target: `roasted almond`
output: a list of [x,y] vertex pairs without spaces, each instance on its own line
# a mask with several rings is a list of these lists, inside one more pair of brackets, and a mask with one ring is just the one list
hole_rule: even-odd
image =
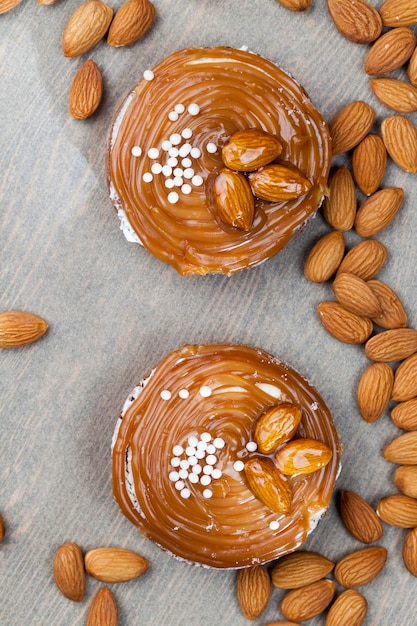
[[[332,140],[332,153],[335,155],[346,152],[350,150],[360,143],[369,132],[374,122],[375,113],[372,107],[364,101],[354,101],[341,109],[335,116],[331,122],[329,127]],[[349,5],[353,6],[349,0]]]
[[73,57],[78,56],[86,52],[92,48],[103,38],[107,31],[113,16],[113,9],[101,0],[88,0],[77,7],[70,17],[65,27],[62,39],[62,46],[63,52],[66,57]]
[[396,469],[394,476],[394,483],[398,490],[402,492],[403,494],[413,498],[417,498],[417,465],[401,465]]
[[13,310],[9,311],[0,312],[0,348],[16,348],[36,341],[45,334],[48,328],[48,324],[40,317],[32,313],[24,311]]
[[382,309],[382,313],[376,318],[373,321],[380,326],[386,329],[400,328],[408,326],[408,317],[404,307],[398,295],[387,285],[381,281],[375,280],[369,280],[367,284],[377,296],[379,300]]
[[336,299],[348,310],[356,314],[365,317],[374,318],[381,314],[381,305],[376,295],[362,278],[353,274],[342,273],[337,276],[333,282],[333,289]]
[[353,2],[350,0],[328,0],[328,9],[331,17],[337,29],[344,37],[353,42],[363,44],[375,41],[380,35],[382,28],[382,23],[381,18],[378,12],[370,3],[365,0],[356,0]]
[[403,494],[392,494],[381,499],[378,503],[376,511],[379,517],[386,523],[393,526],[404,528],[410,528],[417,527],[417,500]]
[[392,390],[394,379],[394,373],[391,367],[386,363],[374,363],[366,368],[361,377],[357,391],[357,397],[358,407],[361,415],[366,422],[371,423],[375,421],[380,417],[387,407],[391,397]]
[[292,621],[282,620],[278,620],[280,621],[269,622],[265,625],[267,626],[301,626],[297,623]]
[[357,233],[362,237],[372,237],[384,229],[394,220],[402,205],[404,198],[404,192],[402,188],[397,188],[389,187],[380,190],[369,196],[358,209],[355,220],[355,228]]
[[327,579],[323,579],[308,585],[289,591],[282,600],[280,607],[282,613],[286,619],[296,621],[303,621],[311,619],[324,611],[329,605],[334,597],[335,589],[335,582]]
[[383,456],[388,461],[400,465],[417,465],[417,431],[411,431],[397,437],[386,446],[383,452]]
[[388,31],[377,39],[373,44],[366,57],[364,66],[365,72],[371,75],[384,75],[390,73],[404,65],[411,56],[416,46],[417,39],[413,31],[407,27],[399,27]]
[[69,97],[69,113],[74,119],[83,120],[88,118],[95,112],[99,105],[102,97],[102,77],[99,69],[95,62],[90,59],[85,62],[77,71],[72,82]]
[[395,115],[384,119],[381,124],[381,130],[383,141],[388,152],[393,161],[403,170],[413,174],[417,172],[417,129],[413,122],[403,115]]
[[413,354],[402,362],[396,370],[392,395],[392,399],[398,402],[407,401],[417,396],[417,354]]
[[373,329],[373,325],[370,319],[359,316],[349,311],[338,302],[324,301],[318,305],[317,309],[320,321],[326,330],[334,337],[342,342],[350,344],[360,344],[365,342],[371,334]]
[[399,27],[412,25],[417,23],[417,4],[416,0],[385,0],[380,7],[379,10],[382,20],[384,26],[393,27]]
[[83,600],[85,593],[85,575],[83,555],[81,550],[77,543],[63,543],[55,552],[53,563],[53,573],[56,585],[64,596],[73,601],[80,602]]
[[312,4],[313,0],[277,0],[282,6],[290,10],[295,11],[303,11],[309,8]]
[[266,608],[270,597],[271,589],[271,580],[267,569],[262,565],[257,565],[239,570],[237,577],[237,595],[240,607],[244,615],[250,620],[256,619]]
[[307,279],[313,282],[318,283],[324,282],[331,278],[336,272],[342,260],[345,249],[344,237],[342,232],[335,230],[323,236],[315,243],[308,256],[304,266],[304,274]]
[[0,0],[0,14],[6,13],[14,8],[19,4],[20,4],[21,0]]
[[221,169],[214,182],[213,190],[215,202],[218,214],[221,220],[226,224],[243,231],[250,231],[253,222],[255,206],[254,199],[249,185],[243,174],[229,169]]
[[95,578],[103,582],[112,583],[124,582],[141,576],[149,567],[149,561],[137,553],[128,549],[122,548],[104,547],[90,550],[86,554],[84,559],[86,571]]
[[3,540],[5,536],[5,525],[3,516],[0,513],[0,542],[3,541]]
[[140,39],[150,28],[154,20],[156,11],[153,3],[149,0],[126,0],[119,8],[111,22],[107,38],[108,44],[115,47],[131,45]]
[[407,71],[408,79],[412,85],[416,86],[417,84],[417,48],[416,48],[413,53],[410,59],[407,67]]
[[322,213],[325,220],[332,228],[345,231],[350,230],[353,226],[356,214],[357,204],[355,187],[353,178],[346,166],[341,165],[332,172],[329,179],[329,194],[325,198],[322,207]]
[[369,339],[365,346],[365,351],[366,355],[370,360],[384,362],[397,361],[405,359],[417,351],[417,330],[408,328],[399,328],[387,330],[376,335]]
[[334,570],[334,574],[337,581],[342,585],[346,587],[359,587],[367,584],[374,580],[384,567],[387,557],[387,551],[384,547],[378,546],[374,546],[357,550],[348,554],[337,563]]
[[385,175],[387,162],[387,152],[383,141],[379,135],[369,133],[354,149],[352,159],[352,166],[354,178],[359,188],[367,197],[377,191]]
[[250,186],[254,195],[263,200],[274,202],[281,202],[294,199],[306,194],[310,190],[312,186],[310,182],[299,170],[281,165],[277,164],[271,164],[260,168],[250,174],[248,178]]
[[357,494],[351,491],[343,490],[340,494],[339,507],[340,515],[344,525],[348,531],[354,538],[363,543],[368,544],[378,541],[383,536],[383,528],[380,520],[375,511],[367,501]]
[[403,544],[402,555],[404,564],[409,572],[414,576],[417,577],[417,527],[408,532],[404,540]]
[[282,473],[287,476],[303,475],[312,473],[326,466],[330,461],[332,457],[332,451],[327,445],[320,441],[308,438],[293,439],[282,447],[275,456],[276,465]]
[[323,578],[332,571],[334,567],[334,563],[319,553],[300,550],[279,558],[271,570],[271,575],[272,583],[275,587],[283,589],[296,589],[315,582]]
[[409,431],[413,430],[417,430],[417,397],[412,399],[398,404],[392,409],[391,413],[391,417],[394,424],[399,428]]
[[382,104],[395,111],[402,113],[409,113],[417,111],[417,88],[408,82],[392,78],[377,78],[370,80],[370,85],[374,94]]
[[367,611],[367,601],[365,597],[355,589],[348,589],[342,593],[334,602],[330,608],[327,615],[325,626],[360,626],[364,621]]
[[235,132],[222,149],[222,156],[223,162],[229,169],[245,172],[253,171],[274,161],[282,153],[282,144],[276,136],[259,129],[254,128]]
[[358,276],[367,281],[373,278],[382,268],[385,264],[388,257],[388,250],[381,242],[375,239],[368,239],[357,244],[350,250],[347,253],[341,262],[337,271],[338,275],[342,273],[350,273]]
[[117,626],[118,622],[118,609],[116,601],[112,592],[108,587],[101,587],[94,597],[87,616],[86,626]]
[[267,457],[255,456],[246,461],[244,468],[245,475],[249,488],[257,499],[271,510],[280,513],[287,513],[291,510],[292,496],[291,486],[275,465],[271,459]]
[[281,445],[285,443],[295,435],[301,420],[302,414],[300,407],[288,402],[284,402],[280,404],[272,407],[258,417],[255,423],[253,438],[257,445],[260,453],[269,454],[273,452]]

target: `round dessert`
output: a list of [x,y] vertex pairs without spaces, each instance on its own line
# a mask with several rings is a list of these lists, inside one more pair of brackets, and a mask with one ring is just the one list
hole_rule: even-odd
[[[128,240],[140,243],[156,257],[174,266],[181,275],[216,273],[230,274],[265,261],[283,248],[317,210],[326,191],[331,157],[329,129],[303,89],[294,79],[266,58],[243,49],[215,48],[190,48],[176,52],[145,73],[142,79],[124,101],[112,124],[107,161],[107,179],[110,197],[121,221],[121,227]],[[225,198],[216,189],[216,179],[222,173]],[[231,145],[237,150],[238,160],[229,158]]]
[[125,403],[114,434],[112,452],[113,494],[123,513],[145,536],[176,557],[191,563],[214,568],[240,568],[270,561],[301,547],[328,507],[339,468],[341,447],[330,412],[322,398],[306,379],[291,367],[263,351],[246,346],[225,344],[221,345],[187,345],[167,355],[134,390]]

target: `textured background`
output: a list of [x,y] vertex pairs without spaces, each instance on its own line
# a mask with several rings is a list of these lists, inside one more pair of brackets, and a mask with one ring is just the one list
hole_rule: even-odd
[[[51,566],[55,549],[64,541],[76,541],[84,550],[101,545],[125,546],[139,551],[151,561],[151,568],[141,579],[112,587],[120,609],[120,624],[153,626],[242,625],[246,623],[236,600],[235,573],[201,570],[172,560],[140,535],[120,513],[111,495],[110,442],[117,415],[136,381],[168,352],[187,342],[242,342],[263,348],[294,365],[318,388],[332,410],[345,450],[338,487],[355,490],[375,505],[380,497],[392,491],[393,468],[381,458],[381,449],[397,432],[387,413],[371,426],[361,420],[355,402],[356,385],[367,363],[362,347],[341,345],[322,329],[314,309],[321,300],[332,297],[331,286],[308,283],[303,276],[303,263],[313,243],[329,229],[320,217],[280,254],[267,263],[229,278],[222,276],[182,278],[144,250],[125,241],[107,195],[104,176],[104,157],[109,126],[118,103],[146,69],[178,49],[194,45],[244,45],[266,56],[295,76],[327,119],[353,99],[363,99],[374,106],[379,120],[390,113],[374,99],[362,66],[367,48],[344,40],[331,23],[324,0],[315,0],[314,7],[302,15],[287,11],[274,0],[155,0],[158,16],[151,31],[141,41],[126,49],[112,49],[104,42],[80,59],[66,59],[61,52],[61,35],[68,18],[78,4],[77,0],[61,0],[51,8],[38,5],[35,0],[26,1],[0,18],[0,309],[26,309],[43,316],[51,326],[46,336],[34,345],[0,352],[0,508],[7,526],[7,537],[0,547],[0,624],[42,626],[82,624],[99,583],[89,578],[85,600],[79,605],[64,598],[54,585]],[[378,277],[397,291],[407,307],[410,326],[415,326],[417,312],[414,232],[417,226],[413,197],[417,190],[416,180],[391,164],[383,184],[404,186],[407,198],[395,222],[378,237],[390,250],[390,259]],[[402,530],[386,527],[381,543],[389,549],[388,565],[376,581],[362,590],[369,602],[367,626],[415,625],[415,579],[405,571],[401,558]],[[67,112],[68,87],[77,68],[91,56],[103,72],[105,95],[97,114],[85,123],[71,120]],[[328,514],[306,545],[333,559],[361,546],[346,533],[332,504]],[[279,618],[280,591],[274,590],[266,613],[253,623],[261,625]],[[351,232],[347,238],[351,246],[359,239]],[[323,617],[309,623],[324,624]],[[108,2],[117,8],[121,1]]]

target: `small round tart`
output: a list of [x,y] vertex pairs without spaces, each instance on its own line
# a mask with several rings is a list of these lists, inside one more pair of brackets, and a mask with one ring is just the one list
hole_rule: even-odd
[[[126,402],[114,433],[112,452],[113,494],[123,513],[145,536],[176,557],[192,563],[215,568],[240,568],[267,562],[301,547],[328,507],[339,468],[341,447],[330,412],[320,395],[297,371],[263,351],[246,346],[225,344],[221,345],[187,345],[169,354],[134,390]],[[267,453],[261,452],[266,437],[271,444],[271,424],[276,435],[280,428],[284,433],[275,450],[268,447]],[[298,412],[301,416],[291,433],[288,428],[288,417]],[[327,458],[321,464],[315,459],[316,450],[326,449]],[[277,415],[284,411],[286,418],[278,425]],[[313,448],[312,456],[304,454],[306,448]],[[286,499],[282,508],[281,493]]]
[[[317,210],[325,193],[331,158],[329,129],[303,89],[294,79],[266,58],[246,50],[227,47],[209,48],[190,48],[176,52],[145,73],[144,77],[124,101],[112,124],[107,161],[107,179],[110,197],[121,221],[121,226],[128,240],[140,243],[158,258],[174,266],[181,275],[216,273],[231,274],[264,261],[278,252]],[[277,162],[296,170],[308,181],[308,189],[301,196],[267,201],[254,194],[254,217],[249,229],[243,230],[222,221],[217,214],[212,189],[216,176],[224,167],[222,150],[234,133],[252,129],[264,131],[280,141],[282,149]]]

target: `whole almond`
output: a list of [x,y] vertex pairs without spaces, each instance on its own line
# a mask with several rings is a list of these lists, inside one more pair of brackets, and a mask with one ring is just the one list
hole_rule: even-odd
[[374,580],[382,570],[385,564],[387,557],[387,551],[384,547],[378,546],[374,546],[360,549],[350,553],[341,559],[335,566],[334,573],[336,580],[345,587],[359,587],[367,584]]
[[269,457],[253,456],[244,464],[244,472],[249,488],[257,499],[271,510],[280,513],[287,513],[291,510],[292,496],[292,490],[290,484],[277,468],[273,461]]
[[417,527],[417,500],[403,494],[392,494],[381,499],[378,503],[376,511],[379,517],[386,523],[393,526],[404,528],[410,528]]
[[324,200],[322,207],[322,214],[327,223],[334,229],[346,231],[351,229],[354,223],[356,214],[357,204],[355,187],[353,178],[346,166],[341,165],[332,172],[329,179],[329,194]]
[[383,452],[383,456],[388,461],[400,465],[417,465],[417,431],[411,431],[397,437],[386,446]]
[[364,280],[354,274],[342,273],[337,276],[333,282],[333,289],[336,299],[348,310],[360,316],[374,318],[381,314],[381,305],[376,295]]
[[335,589],[335,582],[327,579],[323,579],[308,585],[289,591],[282,600],[280,607],[282,613],[286,619],[294,621],[303,621],[311,619],[324,611],[329,605],[334,597]]
[[249,185],[243,174],[226,168],[222,168],[214,181],[213,190],[215,202],[218,214],[222,222],[233,227],[243,231],[250,231],[253,222],[255,206],[254,199]]
[[397,27],[408,26],[417,23],[417,0],[385,0],[380,7],[379,10],[382,20],[384,26],[393,27]]
[[256,619],[266,609],[271,593],[271,580],[267,569],[261,565],[257,565],[239,570],[237,578],[237,595],[240,607],[244,615],[250,620]]
[[334,567],[334,563],[319,553],[300,550],[279,558],[271,570],[271,574],[272,584],[276,587],[282,589],[296,589],[315,582],[323,578],[332,571]]
[[338,302],[324,301],[318,305],[317,309],[320,320],[325,329],[334,337],[342,342],[350,344],[360,344],[366,341],[372,333],[373,327],[371,320],[367,318],[361,317],[349,311]]
[[103,38],[107,31],[113,16],[113,9],[101,0],[88,0],[77,7],[70,17],[65,27],[62,39],[62,47],[64,56],[69,57],[79,56],[92,48]]
[[398,402],[407,401],[417,396],[417,354],[413,354],[402,362],[396,370],[392,395],[392,399]]
[[245,172],[253,171],[274,161],[282,153],[282,144],[276,136],[259,129],[253,128],[233,133],[222,149],[222,158],[225,165],[230,169]]
[[378,38],[382,29],[382,23],[381,18],[378,12],[370,3],[365,0],[356,0],[353,2],[350,0],[328,0],[328,9],[331,17],[337,29],[344,37],[353,42],[362,44],[371,42]]
[[342,232],[335,230],[323,236],[315,243],[308,256],[304,266],[304,274],[307,279],[313,282],[318,283],[324,282],[331,278],[336,272],[342,260],[345,249],[345,244]]
[[303,11],[309,8],[312,4],[313,0],[277,0],[282,6],[290,10],[295,11]]
[[269,622],[265,625],[268,626],[301,626],[297,623],[292,621],[282,620],[278,620],[280,621]]
[[410,58],[407,68],[407,73],[408,79],[412,85],[416,86],[417,84],[417,48],[416,48]]
[[366,368],[361,377],[357,391],[357,397],[358,407],[361,415],[366,422],[371,423],[375,421],[380,417],[387,407],[391,396],[394,379],[394,373],[391,367],[385,363],[374,363]]
[[14,8],[19,4],[20,4],[21,0],[0,0],[0,14],[6,13]]
[[417,330],[408,328],[399,328],[387,330],[376,335],[369,339],[365,346],[365,351],[366,355],[370,360],[384,362],[399,361],[407,358],[417,351]]
[[14,348],[26,345],[36,341],[45,334],[48,328],[48,324],[41,317],[29,312],[16,310],[0,312],[0,348]]
[[417,172],[417,128],[411,120],[402,115],[396,115],[384,119],[381,124],[381,131],[384,144],[392,160],[403,170],[413,174]]
[[271,164],[260,168],[250,174],[248,178],[253,194],[260,199],[273,202],[281,202],[297,198],[305,194],[310,190],[312,186],[309,180],[299,170],[281,165],[277,164]]
[[154,21],[156,12],[153,3],[149,0],[126,0],[117,11],[111,23],[107,38],[108,44],[115,47],[130,45],[139,40],[149,29]]
[[53,573],[56,585],[64,596],[73,601],[80,602],[83,600],[85,592],[85,574],[83,556],[81,548],[74,542],[62,544],[55,552],[53,563]]
[[394,474],[394,483],[398,490],[402,492],[403,494],[413,498],[417,498],[417,465],[400,465],[396,470]]
[[292,476],[310,474],[326,466],[330,461],[332,457],[332,451],[327,445],[320,441],[307,438],[294,438],[279,449],[275,456],[275,461],[278,468],[285,476]]
[[382,309],[382,313],[376,318],[373,321],[380,326],[386,329],[400,328],[408,326],[408,317],[404,307],[398,295],[387,285],[384,282],[376,280],[369,280],[367,284],[377,296],[379,300]]
[[374,94],[382,104],[395,111],[402,113],[409,113],[417,111],[417,88],[409,83],[398,79],[390,78],[376,78],[370,80],[370,85]]
[[[330,124],[330,132],[332,140],[332,153],[335,155],[346,152],[357,146],[369,132],[374,122],[375,113],[372,107],[364,101],[354,101],[341,109],[335,116]],[[348,3],[353,6],[351,2]]]
[[417,39],[413,31],[407,27],[399,27],[388,31],[377,39],[370,49],[366,57],[364,66],[365,72],[371,75],[384,75],[392,72],[404,65],[411,56],[417,44]]
[[361,626],[365,618],[367,611],[367,602],[365,597],[356,590],[352,589],[348,589],[341,594],[335,601],[330,608],[326,619],[325,626]]
[[348,531],[354,538],[363,543],[368,544],[378,541],[383,536],[383,528],[381,522],[376,513],[369,503],[356,493],[344,489],[340,494],[339,507],[340,515],[344,525]]
[[102,587],[96,594],[89,610],[86,622],[86,626],[117,626],[118,622],[118,609],[116,601],[113,594],[108,587]]
[[0,542],[3,541],[3,540],[5,536],[5,525],[3,516],[0,513]]
[[402,188],[389,187],[380,190],[369,196],[358,209],[355,220],[355,228],[357,233],[362,237],[371,237],[377,234],[384,229],[394,220],[402,205],[404,198],[404,192]]
[[412,399],[398,404],[392,409],[391,413],[391,417],[395,425],[399,428],[410,431],[413,430],[417,430],[417,397]]
[[128,549],[122,548],[105,547],[93,549],[87,552],[85,556],[85,567],[87,572],[96,579],[103,582],[112,583],[125,582],[140,576],[149,568],[149,561],[137,553]]
[[413,576],[417,577],[417,527],[408,532],[404,540],[403,545],[402,553],[403,561],[407,569]]
[[357,244],[347,253],[341,262],[337,271],[337,275],[344,273],[349,273],[354,274],[367,281],[373,278],[382,268],[385,264],[388,257],[388,250],[380,241],[373,239],[368,239]]
[[285,443],[295,435],[302,417],[302,412],[300,407],[287,401],[280,404],[272,407],[260,415],[255,422],[253,430],[253,438],[262,454],[269,454],[275,451],[277,448]]
[[95,112],[99,105],[102,97],[102,77],[99,69],[95,62],[90,59],[85,62],[77,71],[72,82],[69,97],[69,113],[74,119],[83,120],[88,118]]
[[368,196],[377,191],[385,175],[387,162],[387,152],[384,143],[379,135],[369,133],[354,149],[352,159],[352,165],[353,173],[356,183],[361,191]]

